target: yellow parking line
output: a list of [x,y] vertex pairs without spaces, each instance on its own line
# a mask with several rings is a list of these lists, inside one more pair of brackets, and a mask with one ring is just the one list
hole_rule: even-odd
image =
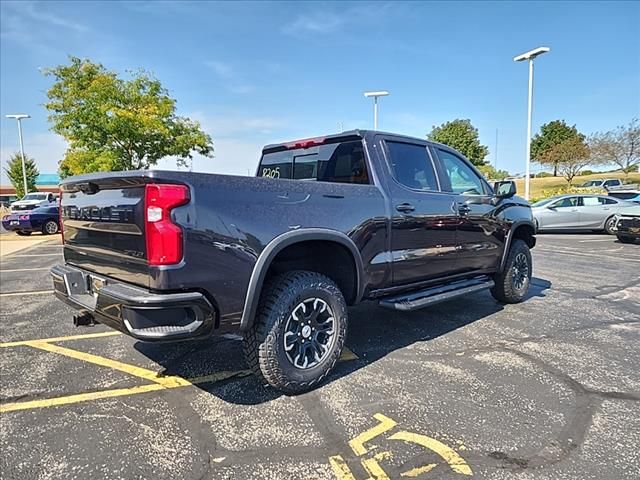
[[8,342],[4,343],[0,343],[0,348],[12,347],[19,346],[28,345],[33,342],[43,342],[47,343],[68,341],[73,340],[96,338],[114,336],[122,335],[122,333],[117,331],[109,331],[105,332],[86,334],[75,335],[59,337],[55,337],[42,339],[26,340]]
[[181,377],[175,376],[164,376],[154,371],[95,355],[40,341],[33,341],[27,344],[28,345],[39,349],[58,354],[90,363],[120,371],[165,386],[163,387],[172,388],[176,386],[183,386],[190,385],[189,381]]
[[335,456],[329,457],[330,466],[331,466],[334,473],[339,480],[356,480],[352,472],[341,455],[337,455]]
[[409,443],[414,443],[423,446],[428,449],[433,451],[445,460],[452,470],[463,475],[472,475],[472,470],[463,458],[455,451],[441,442],[425,435],[418,434],[405,431],[400,431],[389,437],[392,440],[402,440]]
[[131,387],[127,388],[98,391],[31,401],[8,403],[0,406],[0,413],[4,413],[16,411],[34,409],[73,404],[87,401],[133,395],[155,391],[177,388],[193,384],[194,385],[205,383],[217,382],[228,379],[232,377],[249,375],[250,371],[243,370],[235,372],[227,371],[190,379],[187,384],[182,385],[177,383],[169,386],[156,383]]
[[365,443],[395,427],[398,424],[393,420],[379,413],[373,415],[381,423],[363,432],[353,439],[348,442],[353,451],[359,456],[365,454],[369,449],[363,445]]

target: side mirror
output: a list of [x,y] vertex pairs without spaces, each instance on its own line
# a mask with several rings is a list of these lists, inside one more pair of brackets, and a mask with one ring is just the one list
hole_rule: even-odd
[[494,193],[497,198],[510,198],[516,194],[516,186],[514,181],[499,181],[494,183]]

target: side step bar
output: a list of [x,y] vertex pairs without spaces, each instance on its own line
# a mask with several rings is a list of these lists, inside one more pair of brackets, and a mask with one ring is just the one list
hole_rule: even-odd
[[482,276],[467,280],[460,281],[438,286],[407,294],[384,298],[379,301],[380,306],[391,309],[401,311],[411,311],[415,310],[460,296],[477,292],[483,290],[492,288],[494,285],[494,281],[486,276]]

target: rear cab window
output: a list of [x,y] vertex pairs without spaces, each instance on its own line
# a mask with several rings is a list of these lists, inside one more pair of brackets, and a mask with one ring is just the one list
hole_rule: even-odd
[[258,171],[258,177],[280,178],[308,181],[319,181],[335,183],[370,184],[370,180],[365,159],[364,147],[361,140],[353,140],[334,143],[315,145],[308,148],[296,148],[263,154]]

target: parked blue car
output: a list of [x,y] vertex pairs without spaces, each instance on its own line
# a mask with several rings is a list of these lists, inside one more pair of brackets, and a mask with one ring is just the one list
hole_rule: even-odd
[[45,206],[36,208],[32,210],[24,212],[16,212],[6,215],[2,219],[2,224],[4,229],[10,231],[14,231],[19,235],[29,235],[33,232],[41,232],[44,234],[55,234],[59,232],[59,210],[58,206]]

